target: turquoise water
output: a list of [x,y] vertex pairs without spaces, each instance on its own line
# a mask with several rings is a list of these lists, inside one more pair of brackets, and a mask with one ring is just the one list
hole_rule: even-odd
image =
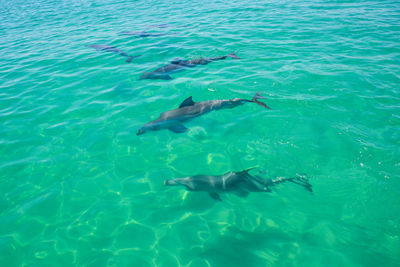
[[[0,1],[0,266],[357,266],[400,266],[400,95],[400,3],[396,1],[230,1],[69,1]],[[198,174],[220,174],[256,166],[264,177],[307,175],[315,190],[312,194],[295,184],[282,184],[272,188],[273,193],[253,193],[244,199],[231,193],[222,195],[223,202],[217,202],[202,192],[186,192],[184,188],[163,186],[163,180]],[[137,129],[164,111],[176,108],[187,96],[193,96],[194,101],[251,97],[262,90],[271,111],[252,104],[210,113],[184,124],[192,130],[181,135],[165,130],[135,136]],[[227,59],[172,74],[173,80],[137,80],[143,72],[153,70],[176,58],[190,59],[225,55],[235,50],[242,60]],[[124,57],[86,47],[92,44],[112,45],[132,55],[143,55],[127,64]],[[119,35],[120,31],[145,31],[170,35],[142,38]]]

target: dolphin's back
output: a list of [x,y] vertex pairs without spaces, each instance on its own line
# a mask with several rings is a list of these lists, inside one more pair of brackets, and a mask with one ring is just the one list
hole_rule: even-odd
[[194,190],[203,191],[213,192],[224,191],[228,191],[234,189],[237,185],[243,181],[243,177],[233,172],[229,172],[223,175],[214,176],[206,175],[197,175],[191,177],[191,181],[194,187]]
[[204,101],[202,102],[198,102],[193,105],[189,106],[186,106],[171,110],[164,112],[160,114],[160,119],[176,119],[182,121],[190,119],[199,116],[212,110],[214,106],[215,106],[214,101]]
[[179,69],[183,68],[183,66],[176,64],[169,64],[165,65],[153,71],[155,73],[165,73],[172,72]]
[[191,180],[193,184],[193,190],[204,191],[215,191],[215,190],[220,188],[222,183],[222,181],[221,176],[201,175],[196,175],[191,177]]

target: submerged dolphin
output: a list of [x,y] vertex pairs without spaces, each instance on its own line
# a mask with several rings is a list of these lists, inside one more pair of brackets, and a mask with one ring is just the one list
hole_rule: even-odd
[[218,57],[206,58],[202,58],[190,60],[186,60],[178,59],[171,61],[170,63],[155,70],[150,72],[146,72],[141,75],[140,79],[157,79],[170,80],[173,78],[168,74],[178,70],[190,67],[194,67],[197,65],[205,65],[209,63],[214,61],[226,59],[228,57],[235,59],[241,59],[235,55],[235,52],[234,52],[227,55]]
[[305,178],[300,176],[293,178],[287,178],[279,177],[275,179],[265,179],[257,175],[250,175],[249,171],[254,168],[249,169],[238,172],[229,172],[222,175],[213,176],[207,175],[198,175],[179,178],[164,181],[164,185],[169,186],[173,186],[180,185],[185,186],[188,191],[207,191],[211,197],[216,200],[221,201],[219,193],[231,192],[243,197],[247,196],[251,192],[271,192],[270,187],[283,182],[291,182],[302,186],[308,191],[312,192],[312,185]]
[[128,58],[126,60],[127,63],[131,62],[133,58],[140,57],[138,56],[131,56],[117,48],[113,46],[105,45],[87,45],[87,47],[90,47],[95,49],[99,51],[103,51],[115,53]]
[[152,33],[143,31],[139,32],[129,31],[123,31],[125,32],[121,32],[118,34],[124,35],[138,37],[153,37],[169,35],[176,34],[174,33]]
[[[173,28],[171,27],[176,28],[186,28],[192,26],[188,24],[184,25],[172,25],[164,23],[160,24],[153,24],[146,27],[147,28]],[[198,24],[193,24],[195,25],[191,25],[193,26],[191,27],[198,26]]]
[[153,24],[147,27],[149,28],[154,27],[161,28],[165,28],[172,27],[168,24],[165,23],[161,24]]
[[178,108],[161,113],[158,119],[152,121],[146,124],[138,130],[137,135],[141,135],[148,131],[154,131],[164,129],[168,129],[176,133],[181,133],[189,130],[181,123],[189,120],[207,113],[212,111],[227,108],[233,108],[241,105],[248,102],[255,103],[265,108],[271,109],[264,103],[257,100],[261,98],[265,98],[256,93],[251,100],[243,99],[236,98],[228,100],[214,100],[198,102],[194,102],[191,96],[184,100]]

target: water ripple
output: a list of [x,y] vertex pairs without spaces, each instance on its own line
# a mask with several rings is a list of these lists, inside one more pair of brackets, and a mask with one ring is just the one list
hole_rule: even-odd
[[[0,191],[4,197],[0,199],[0,261],[4,266],[37,265],[138,265],[176,266],[269,265],[336,265],[357,266],[362,265],[399,266],[398,204],[399,182],[400,107],[399,103],[400,63],[400,6],[398,1],[258,1],[245,4],[241,1],[122,1],[17,1],[0,2],[0,59]],[[206,194],[164,187],[162,180],[197,174],[219,174],[254,166],[268,177],[307,173],[315,189],[312,195],[292,185],[278,185],[271,194],[251,194],[247,199],[225,194],[221,203],[217,203]],[[250,98],[260,90],[266,98],[265,102],[273,109],[265,110],[251,104],[210,113],[184,124],[192,131],[180,135],[164,130],[136,136],[137,129],[164,111],[177,108],[182,101],[191,95],[195,101],[235,98]],[[221,56],[235,51],[242,60],[227,59],[173,73],[174,80],[138,80],[142,73],[162,66],[177,58],[188,59]],[[85,47],[93,43],[114,46],[130,55],[142,55],[127,65],[123,56]],[[121,35],[123,31],[145,31],[167,35],[144,38]]]

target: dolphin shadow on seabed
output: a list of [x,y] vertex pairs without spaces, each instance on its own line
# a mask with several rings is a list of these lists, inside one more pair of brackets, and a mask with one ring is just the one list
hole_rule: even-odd
[[229,172],[222,175],[210,176],[212,175],[198,175],[179,178],[164,181],[164,185],[169,186],[184,186],[189,191],[201,191],[208,192],[212,198],[218,201],[222,201],[218,193],[226,193],[230,192],[242,197],[246,197],[251,192],[271,192],[270,186],[271,187],[281,183],[289,182],[297,184],[305,188],[307,191],[312,192],[312,186],[304,176],[299,176],[292,178],[288,178],[278,177],[274,179],[269,179],[263,178],[257,175],[252,175],[248,172],[254,168],[250,168],[239,172]]

